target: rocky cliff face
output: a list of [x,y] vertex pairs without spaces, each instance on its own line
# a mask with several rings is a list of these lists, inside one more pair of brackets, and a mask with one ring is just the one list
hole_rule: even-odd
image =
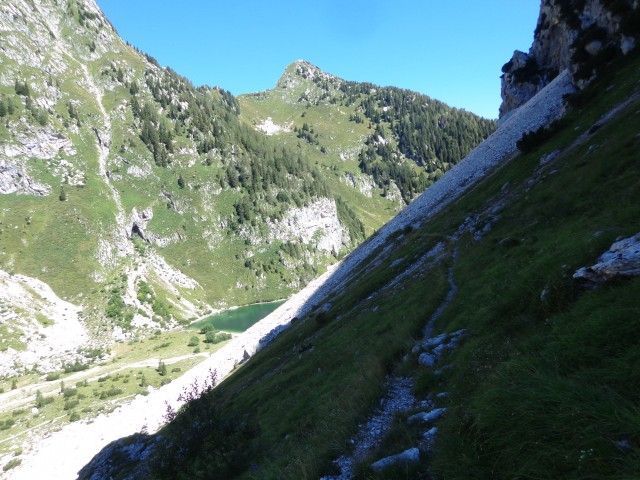
[[626,55],[636,47],[640,33],[640,2],[636,0],[542,0],[540,14],[534,36],[533,44],[528,53],[515,51],[512,58],[503,68],[501,95],[503,99],[499,114],[501,118],[530,99],[564,69],[569,69],[574,85],[578,88],[584,88],[597,72],[600,66],[619,54]]
[[335,201],[328,199],[319,199],[308,206],[300,208],[294,208],[288,211],[283,218],[270,224],[270,234],[274,240],[285,242],[298,241],[307,245],[312,244],[317,249],[337,255],[349,242],[349,234],[340,223]]

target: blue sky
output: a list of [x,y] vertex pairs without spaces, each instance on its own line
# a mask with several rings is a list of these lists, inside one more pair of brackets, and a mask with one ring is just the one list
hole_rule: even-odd
[[391,85],[418,91],[457,107],[491,118],[496,118],[500,101],[500,67],[510,59],[514,49],[529,51],[540,6],[539,0],[320,0],[313,2],[282,0],[182,0],[96,0],[124,39],[153,56],[163,65],[171,67],[197,85],[218,85],[237,95],[272,88],[287,65],[298,59],[304,59],[337,76],[354,81],[368,81],[382,86]]

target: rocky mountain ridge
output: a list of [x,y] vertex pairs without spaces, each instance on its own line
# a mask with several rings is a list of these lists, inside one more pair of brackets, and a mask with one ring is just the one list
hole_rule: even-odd
[[595,77],[601,64],[620,54],[627,55],[636,48],[640,38],[640,3],[636,0],[609,1],[605,0],[542,0],[540,14],[534,35],[533,43],[528,53],[515,51],[512,58],[503,68],[501,91],[503,101],[500,107],[500,118],[523,104],[562,71],[568,69],[577,88],[582,89]]
[[[239,96],[243,117],[258,129],[277,136],[284,143],[296,143],[308,152],[309,157],[325,168],[342,173],[340,181],[346,185],[355,187],[370,199],[374,192],[398,211],[461,159],[480,141],[488,136],[494,128],[494,121],[476,117],[463,110],[452,108],[425,95],[397,88],[348,81],[326,73],[308,62],[300,60],[289,65],[272,90]],[[361,212],[365,221],[371,212]]]
[[[507,117],[489,139],[453,167],[389,223],[278,310],[212,355],[204,363],[159,389],[140,393],[131,404],[91,420],[80,417],[34,447],[15,444],[2,460],[13,478],[73,477],[90,455],[95,459],[79,472],[80,478],[632,478],[638,471],[638,152],[639,60],[631,54],[613,59],[591,85],[576,93],[571,71],[563,70],[530,100]],[[272,139],[291,143],[317,161],[311,169],[294,157],[274,157],[311,195],[297,199],[296,208],[316,217],[316,225],[338,226],[321,211],[334,208],[341,219],[357,217],[337,197],[333,206],[317,172],[332,172],[342,191],[375,199],[385,181],[366,171],[392,160],[418,158],[424,164],[443,160],[426,156],[422,143],[403,136],[409,124],[397,125],[393,115],[404,111],[415,120],[423,111],[424,101],[411,108],[405,101],[414,95],[366,85],[331,86],[336,79],[317,75],[299,62],[287,72],[286,87],[238,99],[244,130],[236,130],[223,114],[192,137],[176,134],[168,143],[165,119],[139,104],[140,116],[131,120],[145,146],[125,142],[119,169],[107,169],[118,192],[103,188],[105,199],[120,194],[134,252],[154,259],[159,253],[143,240],[157,234],[158,222],[170,222],[175,212],[198,219],[194,197],[184,194],[209,188],[219,195],[237,194],[250,183],[249,178],[279,181],[246,159],[254,142],[264,148],[253,132],[267,128]],[[269,201],[267,188],[256,188],[253,196],[232,197],[216,220],[238,236],[245,256],[234,259],[256,273],[259,283],[273,271],[273,264],[260,262],[262,215],[279,206]],[[153,174],[168,180],[161,190],[163,209],[128,200],[124,171],[133,165],[142,169],[132,152],[149,160],[147,182]],[[142,305],[160,289],[134,279],[133,271],[108,283],[109,307],[117,312],[117,301],[128,289]],[[156,100],[160,114],[167,109],[180,118],[178,103],[172,103],[172,84],[182,80],[150,74],[146,92]],[[338,155],[337,134],[320,126],[329,118],[360,136],[338,153],[355,151],[356,165]],[[217,181],[195,188],[199,180],[188,170],[170,170],[192,163],[196,151],[203,166],[225,172]],[[237,108],[233,99],[220,92],[223,104],[211,103],[188,88],[183,98],[206,108],[223,108],[230,120]],[[296,229],[301,217],[284,210],[269,219],[280,224],[265,235]],[[288,240],[280,246],[287,269],[296,268],[290,259],[313,261]],[[200,276],[191,284],[174,269],[171,284],[195,290],[210,288]],[[228,150],[218,141],[220,125],[244,140]],[[194,225],[186,222],[162,234],[185,236]],[[0,417],[0,427],[14,429],[13,413]],[[610,281],[612,259],[623,275]],[[223,241],[211,225],[208,238],[212,243]],[[281,198],[295,189],[276,183]],[[411,183],[395,177],[411,196]],[[112,219],[121,210],[115,206],[105,216]],[[105,136],[92,134],[97,149]],[[225,164],[226,155],[235,155],[237,163]],[[149,126],[165,131],[155,138]],[[447,153],[447,141],[440,143],[440,154]],[[312,234],[318,249],[323,235]],[[309,72],[319,84],[301,77]],[[371,198],[364,195],[373,179]],[[347,172],[333,169],[344,162]],[[144,264],[131,269],[145,273]]]

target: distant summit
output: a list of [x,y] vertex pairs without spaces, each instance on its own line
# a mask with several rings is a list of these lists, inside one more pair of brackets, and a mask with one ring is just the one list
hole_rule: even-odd
[[[454,108],[420,93],[393,87],[380,87],[371,83],[347,81],[328,73],[303,59],[288,65],[273,90],[240,96],[243,116],[263,131],[274,132],[290,132],[319,164],[326,164],[334,171],[345,171],[342,181],[375,198],[376,191],[386,200],[408,204],[476,145],[490,134],[495,126],[495,122],[480,118],[468,112]],[[281,139],[288,137],[279,133]]]
[[336,82],[338,87],[344,80],[325,72],[318,67],[304,60],[296,60],[296,61],[287,66],[283,74],[277,82],[277,86],[281,88],[287,88],[293,80],[294,78],[298,78],[311,81],[315,83],[319,81],[325,81]]

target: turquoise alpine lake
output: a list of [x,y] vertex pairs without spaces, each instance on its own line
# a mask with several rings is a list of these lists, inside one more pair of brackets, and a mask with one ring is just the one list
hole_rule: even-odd
[[190,328],[197,329],[201,329],[208,325],[212,326],[217,330],[221,330],[235,333],[239,333],[243,332],[260,320],[265,317],[286,301],[283,300],[274,302],[254,304],[223,311],[204,319],[191,324]]

